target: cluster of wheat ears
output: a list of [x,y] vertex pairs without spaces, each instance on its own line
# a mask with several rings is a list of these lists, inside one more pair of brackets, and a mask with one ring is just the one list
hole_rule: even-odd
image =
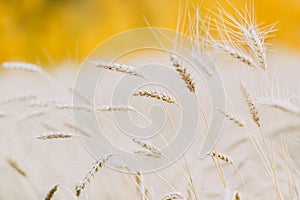
[[[196,51],[195,46],[200,46],[203,52],[230,60],[215,64],[221,75],[227,76],[230,69],[229,82],[224,79],[226,108],[217,108],[225,119],[223,136],[204,160],[197,157],[197,146],[186,152],[170,166],[158,171],[145,174],[141,171],[134,171],[118,162],[118,167],[129,173],[120,173],[106,168],[107,163],[114,161],[115,153],[107,154],[95,160],[85,176],[75,173],[74,165],[86,156],[79,152],[80,143],[67,144],[69,140],[78,140],[82,137],[90,137],[90,133],[83,127],[77,127],[72,118],[72,111],[92,112],[102,116],[124,112],[142,113],[133,105],[92,104],[75,89],[61,84],[40,67],[34,64],[18,62],[5,62],[1,65],[6,69],[2,79],[3,93],[14,92],[2,101],[0,118],[3,127],[1,135],[1,150],[6,164],[0,164],[0,171],[11,174],[1,180],[0,199],[75,199],[79,198],[94,199],[160,199],[164,200],[191,199],[299,199],[298,188],[300,183],[299,160],[296,150],[299,150],[299,142],[294,135],[298,127],[287,122],[296,122],[300,114],[300,109],[295,101],[281,91],[274,91],[274,84],[269,72],[272,66],[268,65],[267,52],[268,45],[265,41],[275,31],[274,26],[256,22],[252,5],[240,11],[233,7],[228,11],[220,5],[215,11],[209,10],[210,16],[202,19],[197,8],[190,9],[187,5],[179,9],[177,32],[186,33],[193,43],[185,44],[183,40],[180,45],[185,45],[207,76],[215,76],[216,71],[212,70]],[[200,107],[203,117],[201,123],[206,125],[199,129],[199,140],[203,139],[203,133],[209,130],[209,118],[201,97],[203,89],[195,78],[192,69],[174,54],[170,54],[168,59],[170,68],[177,74],[179,84],[184,85],[186,90],[194,96]],[[131,96],[141,102],[160,103],[166,111],[172,106],[181,108],[179,100],[166,92],[153,87],[134,91]],[[121,63],[112,63],[86,59],[84,62],[108,74],[117,74],[134,78],[140,78],[147,82],[147,78],[133,66]],[[145,156],[155,160],[164,156],[160,147],[153,141],[132,137],[128,142],[130,146],[139,147],[131,152],[140,156]],[[35,152],[37,140],[50,149],[40,158],[29,157]],[[59,178],[73,170],[74,174],[66,175],[51,186],[46,179],[57,180],[49,178],[54,174]],[[72,104],[72,95],[87,102],[79,105]],[[58,162],[70,167],[54,171]],[[67,152],[66,148],[72,149],[71,153],[63,155],[57,148]],[[15,77],[9,70],[17,70]],[[13,78],[21,83],[10,83]],[[16,91],[23,91],[16,95]],[[26,82],[31,82],[27,87]]]

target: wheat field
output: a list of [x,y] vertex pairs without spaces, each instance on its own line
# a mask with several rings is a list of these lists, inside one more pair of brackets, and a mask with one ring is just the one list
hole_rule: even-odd
[[[212,10],[209,17],[204,17],[199,14],[200,8],[183,4],[179,10],[178,23],[174,37],[169,38],[159,29],[152,29],[149,24],[149,32],[162,48],[158,50],[147,49],[119,58],[114,62],[95,51],[82,60],[80,64],[70,61],[66,61],[52,71],[35,64],[12,61],[2,63],[0,82],[1,99],[0,104],[0,122],[2,129],[0,136],[0,170],[2,181],[0,187],[0,199],[140,199],[144,200],[159,199],[165,200],[186,199],[222,199],[226,200],[251,199],[299,199],[300,175],[299,169],[300,165],[299,146],[300,89],[298,79],[300,72],[300,62],[298,54],[268,43],[268,39],[276,32],[276,23],[264,24],[256,21],[252,5],[248,3],[244,10],[238,10],[233,7],[229,12],[220,5],[216,10]],[[174,45],[173,52],[167,51],[164,40]],[[213,90],[222,87],[221,93]],[[219,126],[222,131],[214,132]],[[180,54],[181,47],[186,54]]]

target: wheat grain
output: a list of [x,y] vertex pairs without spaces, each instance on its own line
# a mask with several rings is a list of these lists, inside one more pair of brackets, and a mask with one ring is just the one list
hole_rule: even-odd
[[181,78],[185,83],[187,87],[190,91],[190,92],[195,93],[195,85],[194,81],[191,76],[191,74],[187,72],[187,69],[182,67],[180,62],[179,62],[177,57],[175,55],[171,55],[170,57],[172,64],[181,77]]
[[142,147],[148,150],[154,154],[159,155],[157,156],[161,156],[161,152],[158,148],[153,145],[142,141],[135,138],[132,138],[132,141]]
[[172,97],[168,95],[163,93],[159,93],[155,91],[140,90],[138,91],[133,94],[134,96],[149,97],[155,99],[159,99],[163,101],[171,104],[175,104],[178,105],[175,99]]
[[143,77],[144,76],[133,67],[128,65],[117,63],[112,63],[100,61],[86,60],[89,63],[94,66],[104,69],[112,71],[114,71],[123,73],[128,74],[139,77]]
[[44,200],[51,200],[53,197],[58,188],[58,184],[57,184],[51,188],[45,197]]
[[178,192],[174,192],[167,194],[160,199],[162,200],[184,200],[186,199],[182,193]]
[[22,176],[26,178],[27,176],[27,175],[24,170],[22,170],[16,162],[10,158],[6,158],[7,163],[17,172]]
[[87,184],[91,182],[92,179],[99,170],[101,168],[102,168],[107,161],[112,155],[106,155],[99,159],[94,162],[91,168],[87,174],[84,178],[83,180],[82,180],[77,184],[75,188],[76,196],[78,196],[79,197],[81,192],[82,192]]
[[242,94],[246,102],[251,115],[253,120],[256,124],[259,128],[260,126],[260,119],[258,114],[258,110],[255,104],[254,104],[252,99],[246,88],[243,84],[241,84],[241,88]]
[[3,68],[8,69],[16,69],[32,72],[36,72],[40,73],[44,71],[38,66],[34,64],[22,62],[5,62],[3,63],[2,64]]
[[236,125],[240,127],[245,127],[246,125],[246,123],[242,121],[238,118],[232,115],[231,113],[225,112],[224,111],[219,109],[220,112],[223,113],[226,118],[227,119]]

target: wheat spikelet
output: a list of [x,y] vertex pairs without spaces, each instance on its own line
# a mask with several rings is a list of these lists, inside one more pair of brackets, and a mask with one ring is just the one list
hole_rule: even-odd
[[171,55],[170,57],[172,64],[181,77],[181,78],[185,83],[187,87],[190,91],[190,92],[195,93],[195,84],[192,78],[190,73],[188,73],[186,68],[181,67],[181,63],[179,62],[177,57],[175,55]]
[[212,156],[210,157],[216,158],[223,161],[227,163],[233,163],[231,159],[230,158],[226,156],[221,154],[214,151],[208,155]]
[[104,105],[106,106],[102,106],[95,109],[98,111],[106,112],[117,111],[131,111],[135,112],[136,111],[133,107],[124,105]]
[[154,91],[152,91],[140,90],[136,92],[132,95],[136,96],[140,96],[149,97],[155,99],[159,99],[163,101],[171,104],[175,104],[178,105],[174,98],[165,94],[156,92]]
[[16,162],[10,158],[6,158],[7,163],[17,172],[22,176],[26,178],[27,176],[27,175],[24,170],[22,170]]
[[235,191],[233,194],[233,200],[241,200],[241,199],[240,195],[238,191]]
[[139,77],[143,77],[144,76],[133,67],[128,65],[117,63],[111,63],[99,61],[87,60],[87,62],[94,66],[104,69],[114,71],[123,73],[128,74]]
[[239,60],[247,65],[251,67],[256,67],[255,63],[252,58],[238,50],[233,48],[233,47],[228,46],[218,43],[217,42],[217,47],[222,50],[229,55],[238,60]]
[[245,127],[246,125],[246,123],[242,121],[238,118],[232,115],[231,113],[225,112],[224,111],[219,109],[220,112],[223,113],[226,118],[227,119],[236,125],[240,127]]
[[167,194],[160,199],[162,200],[184,200],[186,199],[182,193],[178,192],[174,192]]
[[44,71],[38,66],[34,64],[22,62],[5,62],[3,63],[2,64],[3,68],[8,69],[16,69],[32,72],[36,72],[40,73]]
[[242,83],[241,85],[241,90],[244,98],[246,102],[251,115],[253,120],[257,125],[259,128],[260,126],[260,119],[258,114],[258,110],[256,106],[253,102],[253,101],[250,96],[246,88]]
[[160,158],[161,156],[161,155],[154,153],[153,152],[146,149],[137,149],[133,151],[135,152],[133,153],[139,154],[145,156],[147,156],[155,158]]
[[68,133],[60,132],[56,131],[58,132],[54,132],[46,133],[41,135],[35,136],[37,139],[42,140],[60,139],[70,138],[76,135]]
[[87,174],[84,178],[84,179],[79,182],[76,186],[75,188],[76,196],[78,196],[79,197],[81,192],[82,192],[87,184],[90,183],[95,174],[99,171],[99,169],[103,167],[105,163],[112,155],[106,155],[99,159],[94,162],[91,168]]
[[142,147],[148,150],[154,154],[159,155],[157,156],[161,156],[161,152],[158,148],[151,144],[147,143],[146,143],[135,138],[132,138],[132,141]]
[[58,184],[57,184],[51,188],[45,197],[44,200],[51,200],[58,188]]

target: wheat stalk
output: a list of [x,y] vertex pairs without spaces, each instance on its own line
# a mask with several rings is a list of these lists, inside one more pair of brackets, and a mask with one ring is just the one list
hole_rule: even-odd
[[184,200],[186,199],[182,193],[178,192],[174,192],[167,194],[160,199],[162,200]]
[[178,105],[175,99],[172,97],[168,95],[163,93],[159,93],[155,91],[140,90],[138,91],[133,94],[134,96],[149,97],[155,99],[159,99],[163,101],[171,104],[175,104]]
[[89,63],[94,66],[104,69],[108,70],[113,71],[119,72],[131,75],[139,77],[143,77],[144,76],[133,67],[128,65],[117,63],[112,63],[100,61],[86,60]]
[[78,196],[79,197],[81,193],[84,189],[87,184],[91,182],[92,179],[99,170],[99,169],[103,167],[105,163],[112,155],[106,155],[99,159],[94,162],[91,168],[84,178],[83,180],[79,181],[75,188],[76,196]]
[[154,154],[158,155],[156,156],[160,156],[162,155],[160,150],[155,146],[151,144],[144,142],[135,138],[132,138],[132,141],[142,147],[148,150]]
[[53,197],[58,188],[58,184],[57,184],[51,188],[45,197],[44,200],[51,200]]
[[173,66],[174,66],[176,70],[179,74],[181,77],[181,78],[185,83],[187,87],[190,91],[190,92],[195,93],[195,85],[194,81],[191,76],[191,74],[187,72],[187,69],[182,67],[180,62],[179,62],[177,57],[175,55],[171,55],[170,58],[171,61]]
[[241,88],[242,94],[246,102],[251,115],[253,120],[256,124],[259,128],[260,126],[260,119],[258,114],[258,110],[251,97],[246,88],[243,84],[241,84]]

